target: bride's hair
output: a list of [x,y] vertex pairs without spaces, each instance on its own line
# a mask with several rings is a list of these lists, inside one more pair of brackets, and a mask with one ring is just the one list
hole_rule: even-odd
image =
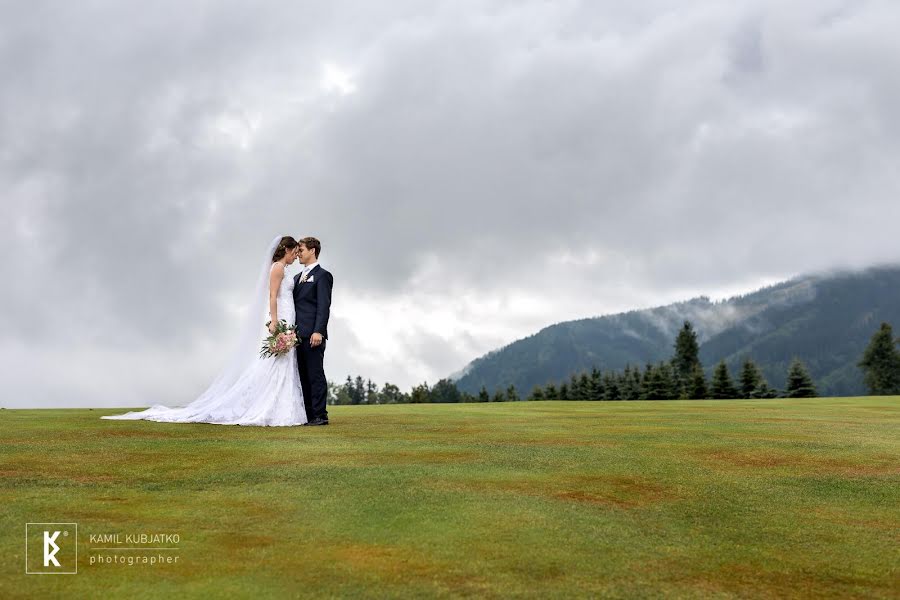
[[291,236],[283,236],[280,241],[274,252],[272,259],[273,263],[282,259],[285,255],[287,250],[295,248],[300,244]]

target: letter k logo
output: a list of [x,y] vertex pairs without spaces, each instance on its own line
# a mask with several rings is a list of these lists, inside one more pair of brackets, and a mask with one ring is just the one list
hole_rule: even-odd
[[[60,534],[60,531],[55,531],[51,537],[49,531],[44,531],[44,566],[48,567],[51,561],[56,567],[60,567],[60,564],[55,557],[60,548],[55,542]],[[52,545],[52,553],[50,549]]]

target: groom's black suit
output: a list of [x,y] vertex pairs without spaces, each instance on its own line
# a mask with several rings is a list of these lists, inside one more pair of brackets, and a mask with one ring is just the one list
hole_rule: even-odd
[[[331,274],[317,264],[307,275],[307,280],[301,283],[301,273],[295,276],[293,293],[296,315],[296,328],[298,337],[297,358],[301,384],[308,421],[318,418],[328,419],[326,404],[327,394],[327,383],[324,372],[324,353],[328,336],[327,327],[330,312],[333,278]],[[311,347],[310,338],[313,333],[320,333],[324,339],[317,347]]]

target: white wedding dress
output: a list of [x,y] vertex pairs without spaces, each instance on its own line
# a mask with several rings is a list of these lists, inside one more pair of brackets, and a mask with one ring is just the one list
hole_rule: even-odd
[[[251,357],[246,367],[236,371],[233,366],[225,371],[203,395],[184,407],[171,407],[156,405],[143,411],[100,417],[104,419],[133,420],[146,420],[177,423],[208,423],[229,425],[278,426],[304,425],[307,421],[294,348],[286,354],[268,358]],[[279,320],[284,320],[293,327],[295,321],[295,309],[293,301],[294,279],[286,274],[280,286],[277,296],[277,314]],[[264,329],[258,327],[260,334],[256,351],[262,345]]]

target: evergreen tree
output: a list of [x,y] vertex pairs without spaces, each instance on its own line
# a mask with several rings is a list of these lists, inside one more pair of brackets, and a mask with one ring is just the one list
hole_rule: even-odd
[[662,395],[662,399],[672,399],[677,398],[680,394],[681,383],[676,380],[674,372],[669,362],[661,362],[657,368],[659,374],[660,384]]
[[[611,377],[616,389],[616,398],[610,398],[617,400],[630,400],[632,395],[634,394],[633,385],[633,381],[631,377],[631,369],[630,365],[627,365],[622,373],[613,373]],[[637,393],[638,397],[640,394],[640,389],[638,385]]]
[[568,384],[564,383],[560,385],[559,396],[559,400],[565,401],[570,399],[569,388]]
[[545,388],[544,396],[546,400],[559,400],[559,395],[558,390],[554,384],[550,383]]
[[590,377],[586,373],[582,373],[578,380],[579,388],[579,393],[576,399],[585,401],[586,400],[591,400],[593,395]]
[[514,385],[510,385],[506,391],[506,401],[512,402],[516,402],[521,400]]
[[596,368],[593,368],[591,374],[591,399],[599,401],[604,399],[605,391],[602,374],[600,370]]
[[759,369],[751,359],[747,358],[743,364],[740,379],[740,388],[741,398],[751,398],[754,391],[760,384],[762,376]]
[[534,387],[531,393],[529,400],[534,401],[540,401],[545,399],[543,389],[540,385]]
[[882,323],[879,330],[873,335],[869,344],[865,351],[862,359],[857,365],[864,371],[865,382],[871,395],[900,395],[900,353],[897,349],[891,325],[887,323]]
[[778,397],[778,393],[776,389],[770,388],[768,383],[763,377],[751,394],[749,398],[758,399],[769,399]]
[[630,400],[632,396],[636,394],[639,398],[641,394],[641,378],[639,370],[635,368],[637,375],[637,388],[635,391],[635,381],[632,376],[631,367],[627,365],[623,371],[612,373],[612,379],[614,380],[618,390],[618,400]]
[[471,394],[463,391],[460,397],[460,402],[467,403],[472,403],[477,401],[477,398]]
[[705,399],[709,397],[709,392],[707,386],[706,379],[703,371],[698,363],[693,370],[687,387],[686,385],[687,392],[686,396],[690,399]]
[[620,391],[615,374],[608,372],[604,377],[604,393],[603,400],[612,401],[620,400]]
[[487,391],[485,386],[482,386],[481,390],[479,392],[478,397],[478,401],[481,402],[488,402],[490,401],[490,397],[488,391]]
[[711,384],[711,396],[715,399],[733,399],[738,397],[738,393],[731,379],[727,366],[723,360],[715,368]]
[[[652,365],[648,363],[641,374],[640,379],[640,400],[647,400],[647,390],[651,387],[652,383],[651,380],[653,369]],[[622,387],[624,388],[627,384],[623,373],[622,380]]]
[[789,368],[785,392],[785,396],[791,398],[810,398],[818,395],[811,377],[803,363],[796,357]]
[[630,373],[627,372],[623,373],[623,387],[625,390],[623,397],[624,400],[635,401],[641,399],[642,379],[638,368],[635,367],[631,369]]
[[364,404],[366,400],[365,391],[364,381],[362,377],[358,375],[355,379],[354,384],[354,397],[357,399],[356,404]]
[[343,387],[345,388],[346,392],[350,399],[350,403],[354,405],[360,404],[361,400],[356,394],[356,389],[354,385],[352,377],[349,374]]
[[675,376],[681,387],[686,387],[693,378],[695,367],[702,367],[699,358],[699,346],[696,333],[692,325],[689,321],[685,320],[682,328],[677,335],[675,343],[675,355],[672,360],[672,365],[675,372]]
[[568,385],[568,395],[570,400],[580,400],[581,391],[580,382],[577,375],[573,374],[570,377]]
[[492,402],[505,402],[506,398],[504,394],[500,390],[496,390],[492,398]]
[[647,400],[662,400],[666,395],[666,388],[662,373],[659,368],[647,363],[644,373],[642,384],[642,399]]

